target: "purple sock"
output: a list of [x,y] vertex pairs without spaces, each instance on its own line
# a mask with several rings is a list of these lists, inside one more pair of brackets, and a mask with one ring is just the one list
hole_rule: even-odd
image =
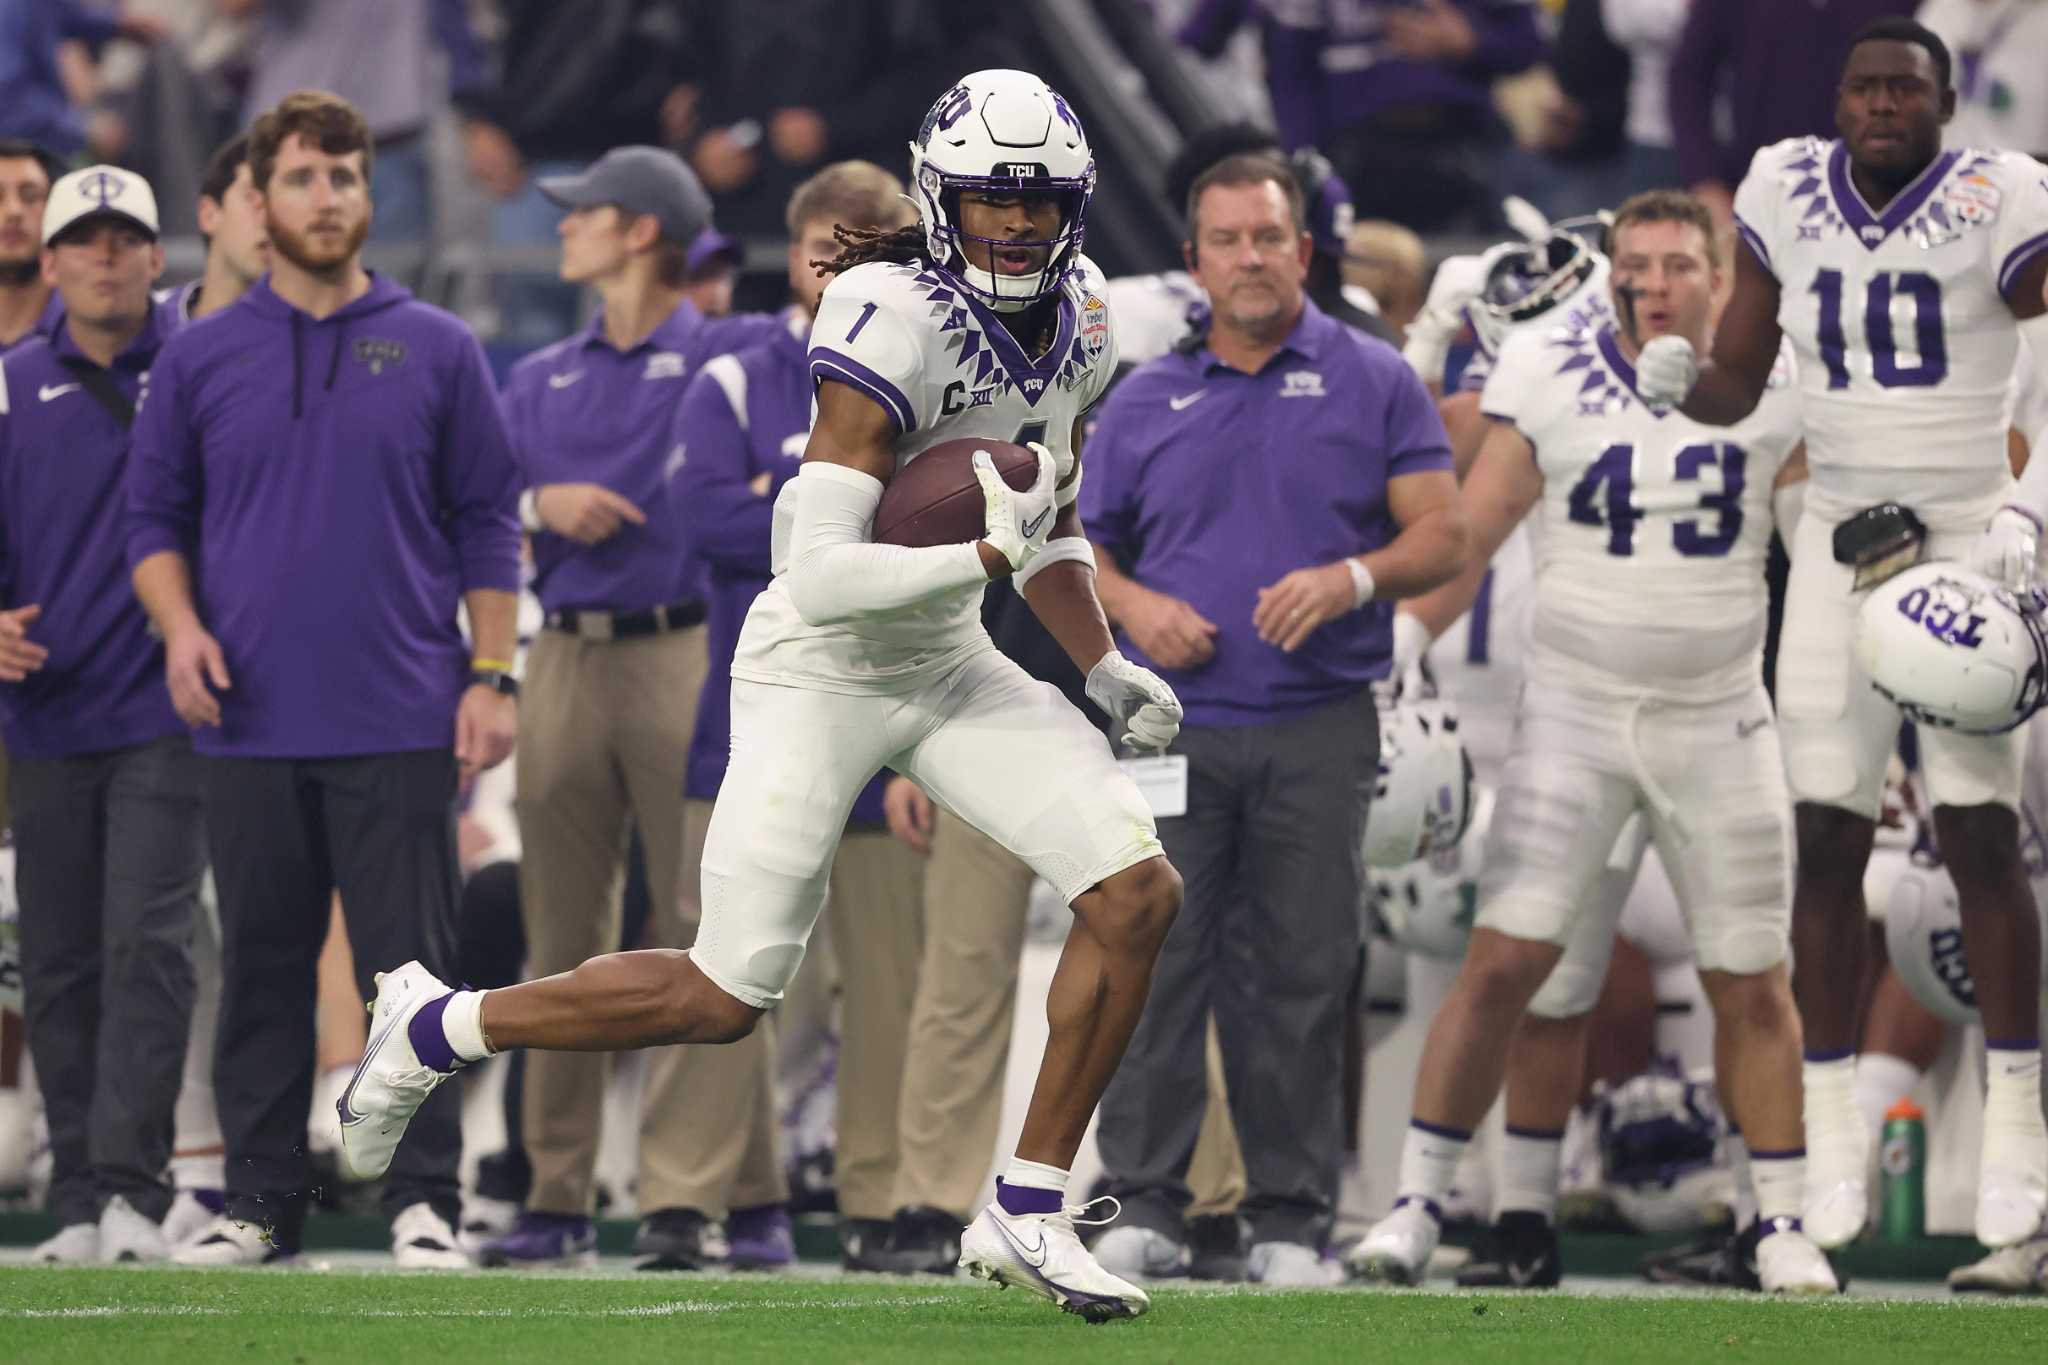
[[451,1072],[463,1065],[448,1042],[442,1024],[442,1017],[454,992],[449,992],[419,1008],[408,1024],[409,1041],[423,1065],[436,1071]]
[[997,1184],[998,1202],[1005,1212],[1013,1215],[1058,1213],[1063,1205],[1061,1192],[1025,1186],[1010,1185],[998,1177]]

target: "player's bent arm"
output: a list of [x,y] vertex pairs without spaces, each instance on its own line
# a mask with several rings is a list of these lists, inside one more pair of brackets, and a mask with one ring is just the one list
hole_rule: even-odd
[[1081,478],[1082,422],[1077,419],[1071,433],[1072,468],[1056,490],[1060,506],[1044,550],[1016,574],[1015,585],[1039,620],[1085,676],[1115,647],[1097,586],[1097,553],[1086,539],[1076,503]]
[[1455,476],[1448,470],[1425,470],[1388,479],[1386,493],[1389,510],[1401,530],[1389,544],[1355,558],[1371,576],[1372,596],[1381,600],[1396,600],[1428,592],[1455,578],[1465,566],[1468,536]]
[[1687,417],[1712,425],[1728,426],[1747,418],[1761,400],[1779,353],[1782,332],[1778,321],[1780,285],[1746,245],[1738,243],[1735,249],[1735,280],[1730,298],[1717,325],[1710,358],[1701,365],[1696,383],[1680,407]]
[[1435,640],[1471,609],[1494,555],[1540,498],[1544,487],[1531,444],[1513,427],[1503,422],[1491,422],[1480,453],[1458,494],[1468,536],[1464,565],[1454,578],[1402,604],[1401,613],[1416,618]]
[[162,637],[167,639],[190,626],[200,624],[187,561],[182,553],[167,550],[148,555],[136,564],[132,572],[132,583],[138,598]]
[[[2048,386],[2048,253],[2035,258],[2024,267],[2009,292],[2012,310],[2018,321],[2019,331],[2036,369],[2036,382]],[[2038,532],[2048,521],[2048,460],[2027,459],[2008,505],[2017,507],[2032,519]],[[2040,451],[2048,441],[2048,427],[2039,432],[2025,433],[2029,451]]]
[[996,574],[983,551],[1002,556],[980,542],[918,549],[872,542],[873,523],[885,483],[895,470],[896,423],[879,404],[849,386],[827,380],[818,386],[816,419],[800,470],[787,495],[794,497],[794,517],[784,582],[797,612],[809,626],[840,624],[901,610],[947,593],[982,584]]
[[1450,441],[1455,475],[1461,480],[1467,477],[1487,437],[1491,423],[1482,412],[1480,392],[1474,391],[1453,394],[1439,399],[1438,412]]
[[1796,444],[1780,466],[1773,482],[1772,505],[1775,524],[1778,534],[1789,550],[1798,521],[1803,514],[1804,499],[1809,473],[1805,444],[1803,440]]

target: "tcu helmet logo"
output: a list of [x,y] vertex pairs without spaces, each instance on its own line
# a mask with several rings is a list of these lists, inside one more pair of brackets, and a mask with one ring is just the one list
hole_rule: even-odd
[[[1971,611],[1975,599],[1962,589],[1962,585],[1941,578],[1931,587],[1917,588],[1901,597],[1897,608],[1901,615],[1924,628],[1935,639],[1959,648],[1976,649],[1982,644],[1982,631],[1987,619]],[[1936,597],[1933,588],[1948,588],[1952,591]]]
[[930,109],[920,129],[919,144],[928,143],[934,131],[948,131],[972,108],[972,93],[966,85],[957,85],[942,96]]
[[1928,936],[1930,959],[1935,976],[1956,1000],[1967,1009],[1975,1009],[1977,1005],[1974,983],[1965,955],[1961,930],[1945,928],[1931,931]]

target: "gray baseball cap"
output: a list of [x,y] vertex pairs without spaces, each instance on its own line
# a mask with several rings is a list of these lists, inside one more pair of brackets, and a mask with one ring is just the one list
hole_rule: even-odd
[[557,205],[570,209],[615,205],[631,215],[650,214],[659,221],[662,239],[688,246],[712,224],[712,201],[693,171],[675,153],[654,146],[632,145],[611,149],[578,175],[540,178],[537,185],[542,195]]

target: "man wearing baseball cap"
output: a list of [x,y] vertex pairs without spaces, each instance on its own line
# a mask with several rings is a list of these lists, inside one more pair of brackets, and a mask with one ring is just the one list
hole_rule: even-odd
[[61,1230],[36,1250],[41,1262],[161,1260],[168,1252],[160,1225],[173,1197],[164,1176],[195,983],[188,949],[205,855],[199,777],[187,732],[161,685],[164,651],[128,586],[123,524],[130,435],[139,391],[174,315],[150,295],[164,264],[154,192],[140,175],[104,164],[66,174],[52,186],[42,219],[41,272],[63,307],[53,331],[14,348],[0,364],[0,726],[9,753],[29,1039],[48,1114],[54,1167],[49,1203]]
[[[702,569],[665,491],[684,455],[671,421],[688,381],[711,358],[766,340],[781,324],[768,314],[709,319],[685,297],[690,250],[711,224],[711,201],[687,165],[666,149],[629,145],[611,150],[578,175],[540,179],[539,191],[562,208],[560,278],[596,290],[603,308],[585,329],[520,361],[505,385],[503,411],[524,486],[522,517],[533,538],[536,592],[547,615],[527,661],[516,768],[522,899],[531,974],[543,977],[619,947],[619,911],[612,890],[632,823],[641,833],[653,906],[648,946],[686,948],[692,940],[679,911],[680,884],[686,759],[707,662]],[[729,1107],[748,1069],[767,1066],[765,1048],[750,1041],[733,1048],[664,1049],[655,1054],[643,1104],[638,1202],[645,1215],[634,1248],[651,1266],[688,1269],[725,1257],[718,1219],[729,1207],[778,1203],[785,1194],[773,1159],[740,1164],[748,1144]],[[593,1246],[592,1179],[607,1062],[602,1056],[536,1052],[527,1057],[522,1126],[534,1184],[515,1228],[482,1249],[484,1264],[531,1265],[585,1260]]]

